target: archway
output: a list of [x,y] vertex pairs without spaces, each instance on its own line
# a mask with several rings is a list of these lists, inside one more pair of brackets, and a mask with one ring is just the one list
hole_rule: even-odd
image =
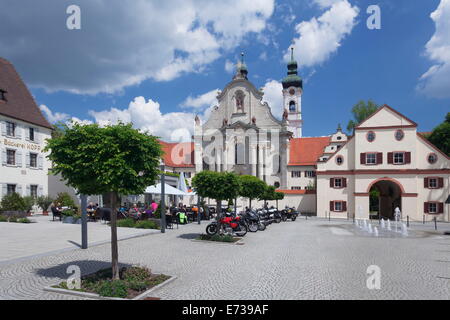
[[394,211],[397,206],[402,209],[401,205],[402,203],[401,198],[403,190],[402,186],[396,181],[391,179],[381,179],[376,181],[370,186],[369,195],[369,211],[371,212],[371,216],[379,218],[389,219],[394,220]]

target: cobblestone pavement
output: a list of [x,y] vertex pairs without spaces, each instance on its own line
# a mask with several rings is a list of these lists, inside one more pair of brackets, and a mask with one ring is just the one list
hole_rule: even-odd
[[[178,276],[177,280],[151,294],[166,299],[450,299],[450,237],[410,233],[410,238],[394,237],[371,237],[359,231],[350,223],[344,221],[306,220],[300,219],[296,221],[270,225],[265,232],[250,233],[245,237],[244,245],[237,245],[190,241],[205,229],[207,223],[186,225],[163,234],[155,234],[119,242],[119,259],[124,264],[138,264],[148,266],[155,272]],[[0,266],[0,297],[7,299],[77,299],[70,296],[44,292],[43,287],[57,283],[68,276],[64,273],[69,265],[75,264],[80,266],[84,275],[109,266],[110,246],[106,243],[86,250],[77,250]],[[367,276],[366,271],[371,264],[381,267],[381,290],[368,290],[366,284]]]

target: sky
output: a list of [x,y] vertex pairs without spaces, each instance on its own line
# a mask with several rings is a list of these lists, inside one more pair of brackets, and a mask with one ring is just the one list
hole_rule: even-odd
[[[189,141],[192,134],[195,114],[206,120],[211,107],[215,105],[217,92],[230,82],[242,51],[249,71],[249,80],[258,88],[262,88],[275,116],[281,118],[282,108],[281,80],[287,75],[286,63],[292,45],[304,85],[302,108],[304,124],[303,136],[322,136],[332,134],[340,122],[344,128],[352,117],[351,109],[358,101],[371,99],[380,105],[387,104],[418,123],[420,131],[430,131],[444,120],[446,113],[450,111],[450,0],[217,0],[58,0],[0,0],[1,7],[0,16],[0,56],[12,62],[30,89],[42,111],[51,122],[72,120],[87,123],[97,122],[103,125],[121,120],[169,141]],[[372,5],[379,6],[381,20],[380,29],[368,29],[367,21],[374,12],[367,9]],[[72,21],[73,11],[66,11],[71,4],[80,7],[80,29],[68,29],[67,20]]]

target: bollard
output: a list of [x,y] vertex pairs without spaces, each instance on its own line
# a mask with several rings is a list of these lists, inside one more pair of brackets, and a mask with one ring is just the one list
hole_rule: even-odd
[[409,228],[410,225],[409,220],[409,214],[407,217],[407,227]]
[[423,224],[425,224],[425,215],[423,215]]
[[435,216],[434,218],[435,230],[437,230],[437,220]]
[[331,221],[331,210],[329,213],[329,221]]

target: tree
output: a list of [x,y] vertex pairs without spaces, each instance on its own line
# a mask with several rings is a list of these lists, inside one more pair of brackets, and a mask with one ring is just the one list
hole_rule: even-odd
[[350,133],[353,133],[355,127],[359,124],[365,120],[370,116],[376,111],[378,110],[378,105],[370,99],[367,103],[365,101],[361,100],[357,103],[357,104],[353,106],[352,111],[352,115],[353,113],[354,120],[350,120],[347,127],[347,131]]
[[87,125],[75,124],[64,127],[64,134],[56,136],[48,141],[45,151],[50,151],[48,157],[53,163],[53,174],[60,174],[64,180],[81,194],[87,195],[100,194],[109,194],[111,201],[111,235],[112,267],[113,279],[119,279],[119,274],[116,215],[118,194],[142,194],[148,186],[154,184],[158,176],[160,159],[162,155],[161,145],[156,138],[146,133],[142,133],[132,128],[132,124],[120,124],[101,127],[96,124]]
[[431,134],[427,138],[429,141],[439,149],[445,153],[445,154],[450,155],[450,111],[446,116],[445,121],[434,129]]
[[278,209],[278,202],[279,200],[283,200],[285,196],[284,193],[280,192],[275,192],[275,196],[277,211]]
[[261,197],[266,190],[267,186],[265,182],[254,176],[248,175],[241,175],[243,176],[239,176],[241,187],[239,194],[241,196],[249,199],[249,207],[251,210],[251,203],[253,199],[256,199]]
[[264,206],[265,206],[267,201],[274,200],[276,200],[276,194],[275,196],[276,190],[275,192],[276,188],[273,186],[266,185],[265,188],[264,192],[258,197],[259,200],[263,200],[264,202]]
[[200,197],[214,199],[216,202],[217,219],[219,220],[221,216],[221,203],[223,200],[234,199],[239,195],[240,186],[240,182],[236,174],[228,172],[223,172],[221,173],[209,171],[202,171],[192,179],[192,183],[194,190]]

